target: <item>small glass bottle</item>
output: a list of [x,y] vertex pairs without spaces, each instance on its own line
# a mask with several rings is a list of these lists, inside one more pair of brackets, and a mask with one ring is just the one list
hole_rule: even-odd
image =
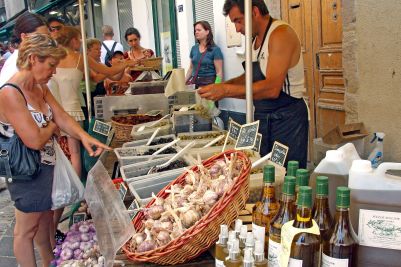
[[321,241],[326,240],[330,237],[328,235],[333,223],[333,219],[331,215],[329,207],[328,188],[328,177],[324,176],[316,176],[316,194],[314,204],[312,210],[312,216],[318,225],[320,230],[321,236]]
[[280,208],[277,214],[273,219],[270,224],[269,235],[269,242],[268,257],[269,267],[279,267],[279,256],[281,249],[281,229],[284,224],[289,221],[294,220],[296,214],[295,197],[295,177],[290,176],[288,177],[286,176],[283,186],[281,200],[280,204]]
[[331,229],[329,239],[323,242],[322,257],[322,267],[337,266],[343,266],[352,267],[357,265],[357,258],[358,242],[350,220],[350,215],[349,211],[350,203],[350,189],[347,187],[337,187],[336,194],[336,211],[334,227]]
[[265,257],[264,250],[264,244],[260,241],[256,241],[255,244],[254,255],[255,259],[254,264],[255,267],[267,267],[268,265],[268,261]]
[[232,243],[232,245],[229,251],[229,255],[228,258],[224,261],[224,265],[227,267],[242,267],[243,263],[243,258],[241,255],[239,248],[239,241],[238,239],[234,239]]
[[[295,266],[314,267],[319,267],[320,236],[309,233],[302,232],[295,235],[291,244],[290,258],[288,266],[291,267]],[[293,225],[294,228],[305,229],[313,227],[311,206],[312,202],[312,191],[311,187],[307,186],[300,186],[299,191],[297,207],[297,213]]]
[[308,186],[309,184],[309,171],[306,169],[298,169],[296,172],[296,186],[295,190],[296,194],[296,203],[297,203],[299,187],[302,186]]
[[239,242],[240,250],[242,251],[241,254],[245,253],[243,251],[244,247],[245,249],[245,245],[247,234],[247,227],[246,225],[242,225],[241,228],[239,236]]
[[243,225],[243,223],[241,219],[237,219],[236,218],[234,227],[234,231],[236,234],[236,238],[239,238],[240,233],[242,225]]
[[228,229],[227,225],[223,224],[224,225],[220,225],[220,232],[219,239],[215,246],[215,266],[218,267],[224,267],[224,261],[227,256],[224,252],[224,250],[227,246],[228,236]]
[[289,176],[294,176],[294,177],[296,176],[296,172],[299,168],[299,163],[300,162],[292,160],[294,161],[288,161],[287,166],[287,170],[286,175]]
[[244,249],[244,256],[243,263],[243,267],[252,267],[256,266],[254,264],[253,251],[250,249]]
[[252,231],[254,235],[257,240],[261,240],[265,245],[265,250],[267,250],[268,240],[268,232],[271,219],[275,216],[278,210],[279,206],[275,196],[275,184],[274,186],[275,178],[275,167],[272,165],[266,165],[263,172],[264,186],[262,194],[260,199],[255,205],[253,209],[252,218]]
[[223,251],[224,257],[225,260],[228,257],[230,248],[231,248],[233,242],[236,238],[235,236],[235,232],[233,231],[229,231],[227,245],[224,249]]

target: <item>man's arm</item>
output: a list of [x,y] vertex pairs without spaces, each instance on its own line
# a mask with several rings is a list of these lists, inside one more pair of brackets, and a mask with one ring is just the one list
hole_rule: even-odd
[[[259,81],[253,83],[253,96],[255,100],[266,99],[276,99],[279,95],[289,68],[297,64],[300,54],[299,43],[298,38],[293,30],[287,26],[279,26],[271,35],[269,41],[269,58],[266,70],[266,79]],[[229,81],[223,84],[218,88],[205,87],[199,90],[198,91],[201,96],[214,101],[225,97],[240,98],[245,98],[245,88],[244,83],[241,84],[237,83],[242,76],[245,82],[245,75],[243,75],[234,79],[234,83]]]

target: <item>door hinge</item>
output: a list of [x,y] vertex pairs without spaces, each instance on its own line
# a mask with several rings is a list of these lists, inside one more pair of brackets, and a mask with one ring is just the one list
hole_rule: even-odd
[[316,64],[318,71],[320,68],[320,54],[318,53],[316,53]]

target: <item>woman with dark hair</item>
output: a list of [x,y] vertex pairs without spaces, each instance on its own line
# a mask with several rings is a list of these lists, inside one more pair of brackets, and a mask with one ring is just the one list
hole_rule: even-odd
[[[27,34],[34,33],[39,33],[48,34],[49,32],[48,26],[44,18],[37,14],[29,12],[24,12],[21,16],[20,15],[16,21],[13,33],[10,42],[16,45],[20,44],[23,38],[27,36]],[[4,84],[8,80],[19,70],[16,65],[18,56],[18,51],[17,46],[13,53],[6,61],[0,73],[0,86]]]
[[[130,50],[126,52],[125,51],[124,57],[127,58],[138,61],[139,60],[153,57],[154,56],[154,52],[150,49],[143,48],[140,44],[141,35],[140,35],[139,31],[135,28],[131,27],[126,30],[125,35],[125,39],[129,46],[130,46]],[[141,71],[131,71],[131,75],[133,80],[135,81],[135,79],[143,72]]]
[[206,21],[199,21],[194,24],[194,34],[197,43],[192,48],[190,54],[191,62],[186,75],[186,80],[187,84],[195,84],[195,88],[213,83],[222,81],[223,77],[223,56],[219,47],[214,43],[212,30],[210,24]]

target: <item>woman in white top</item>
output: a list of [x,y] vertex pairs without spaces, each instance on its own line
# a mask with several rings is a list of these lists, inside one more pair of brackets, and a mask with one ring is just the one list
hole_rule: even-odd
[[[77,28],[70,26],[64,26],[59,32],[56,40],[57,40],[58,45],[66,49],[68,55],[63,59],[62,59],[57,67],[56,74],[54,75],[52,80],[56,82],[58,89],[59,100],[61,105],[67,113],[71,115],[78,122],[83,121],[85,118],[81,108],[80,88],[78,88],[83,77],[84,69],[83,57],[81,53],[77,52],[81,47],[81,33]],[[65,148],[63,144],[67,143],[68,149],[62,149],[70,159],[73,166],[79,177],[81,174],[81,169],[80,142],[75,138],[67,135],[66,137],[62,137],[61,146]],[[134,60],[128,60],[112,67],[108,67],[103,64],[96,62],[93,58],[89,57],[88,58],[89,67],[95,71],[110,76],[120,73],[123,73],[125,68],[136,64]],[[60,218],[62,214],[62,209],[56,211],[55,218],[55,222],[58,222],[57,214]]]
[[8,183],[8,187],[11,197],[15,203],[15,214],[16,222],[14,230],[14,254],[20,266],[36,266],[33,240],[41,256],[43,266],[49,266],[54,257],[52,251],[51,240],[55,237],[50,235],[49,227],[53,225],[53,212],[51,208],[51,197],[54,165],[56,160],[54,153],[52,138],[54,134],[58,134],[59,129],[80,140],[91,156],[98,156],[107,147],[86,133],[63,109],[54,98],[46,86],[40,86],[47,83],[53,74],[60,59],[66,55],[65,51],[57,47],[56,43],[47,34],[33,34],[23,39],[17,61],[19,71],[8,80],[6,85],[0,89],[0,134],[7,136],[17,134],[24,144],[29,148],[41,151],[41,168],[38,174],[31,180],[14,180]]

